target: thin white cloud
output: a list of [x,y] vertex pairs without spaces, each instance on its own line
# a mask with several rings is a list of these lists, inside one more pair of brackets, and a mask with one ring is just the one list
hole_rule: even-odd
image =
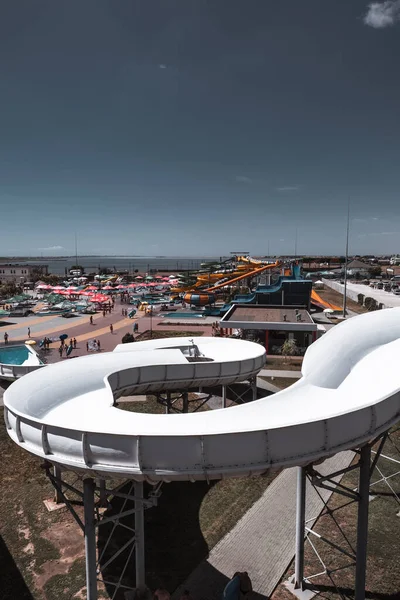
[[382,232],[373,232],[367,235],[374,236],[385,236],[400,235],[400,232],[396,231],[386,231]]
[[168,66],[164,64],[160,64],[158,65],[159,69],[166,69],[167,67]]
[[351,220],[355,223],[363,223],[367,222],[367,219],[363,218],[356,218],[358,217],[354,218]]
[[374,2],[369,4],[367,13],[364,17],[364,22],[365,24],[374,28],[381,29],[392,26],[396,23],[400,21],[400,0],[386,0],[383,2]]
[[250,184],[253,183],[253,180],[250,178],[246,176],[236,176],[235,179],[237,182],[242,183],[246,183]]
[[61,246],[57,245],[52,246],[43,248],[38,248],[38,250],[43,251],[54,251],[65,250],[65,248]]
[[283,242],[286,240],[283,239],[279,239],[279,242]]
[[281,187],[274,188],[278,191],[281,192],[291,191],[295,191],[299,189],[301,187],[299,186],[283,186]]
[[374,221],[378,221],[379,219],[379,217],[372,217],[370,218]]

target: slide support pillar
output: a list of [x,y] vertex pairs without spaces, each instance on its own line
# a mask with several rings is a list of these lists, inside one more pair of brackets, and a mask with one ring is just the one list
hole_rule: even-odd
[[56,466],[53,467],[53,472],[54,478],[60,481],[60,489],[56,488],[55,487],[54,501],[57,505],[63,503],[62,488],[61,478],[62,472],[60,467]]
[[188,413],[189,411],[188,393],[186,392],[185,391],[182,395],[182,412],[184,413]]
[[97,600],[97,575],[96,552],[96,538],[95,515],[95,499],[94,495],[95,489],[95,485],[94,480],[88,477],[83,480],[84,521],[85,554],[86,560],[86,574],[87,600]]
[[223,385],[222,388],[222,408],[226,408],[227,394],[227,390],[226,385]]
[[106,480],[102,478],[98,478],[100,479],[97,479],[97,485],[99,489],[100,506],[105,507],[107,503]]
[[253,377],[250,382],[251,383],[252,397],[252,401],[257,400],[257,377]]
[[136,581],[136,586],[141,586],[145,585],[145,551],[144,524],[143,481],[138,482],[134,482],[135,512],[135,559]]
[[371,449],[371,445],[366,445],[361,448],[360,455],[359,478],[359,484],[358,491],[359,497],[358,510],[357,533],[356,569],[355,580],[355,600],[365,600],[365,590],[367,559],[368,524],[369,504],[370,469]]
[[306,469],[303,467],[297,467],[297,487],[296,510],[296,543],[295,566],[295,580],[294,585],[295,589],[303,589],[304,573],[304,553],[305,531],[306,490]]

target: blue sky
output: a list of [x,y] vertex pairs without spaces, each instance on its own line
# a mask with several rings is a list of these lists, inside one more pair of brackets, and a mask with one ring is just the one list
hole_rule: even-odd
[[74,236],[77,231],[80,253],[106,254],[221,255],[241,247],[255,254],[274,253],[293,253],[296,228],[299,253],[344,253],[347,198],[351,197],[351,253],[386,253],[400,251],[400,80],[397,67],[400,54],[400,0],[369,4],[362,0],[326,2],[319,0],[272,2],[263,0],[198,2],[185,0],[35,0],[5,0],[0,7],[0,255],[74,253]]

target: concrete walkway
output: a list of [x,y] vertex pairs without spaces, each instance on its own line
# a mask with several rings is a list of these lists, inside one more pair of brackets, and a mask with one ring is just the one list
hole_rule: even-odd
[[301,371],[293,370],[283,370],[267,369],[263,369],[259,372],[258,376],[269,377],[275,377],[300,379],[301,377]]
[[[208,560],[203,561],[173,595],[174,600],[178,598],[184,589],[188,589],[195,600],[219,600],[226,584],[236,571],[247,571],[253,583],[254,598],[269,597],[285,572],[294,557],[295,549],[296,482],[297,471],[295,467],[283,471],[270,485],[259,500],[255,503],[235,526],[211,551]],[[355,453],[349,451],[340,453],[319,465],[317,470],[324,474],[349,466]],[[322,510],[323,504],[314,489],[307,483],[307,502],[306,519],[317,517]],[[325,501],[330,497],[331,491],[320,490]]]

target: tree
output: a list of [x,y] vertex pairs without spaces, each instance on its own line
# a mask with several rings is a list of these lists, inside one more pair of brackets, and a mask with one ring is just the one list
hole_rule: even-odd
[[284,356],[285,360],[286,361],[287,356],[294,356],[299,354],[300,352],[295,339],[287,339],[282,345],[280,349],[280,353]]
[[20,291],[20,288],[13,282],[8,282],[0,286],[0,297],[7,298],[14,296]]
[[122,341],[123,344],[127,343],[130,343],[135,341],[134,337],[131,333],[127,333],[123,336]]
[[380,277],[382,273],[382,268],[379,266],[373,266],[373,267],[369,269],[370,276],[374,278],[376,277]]

